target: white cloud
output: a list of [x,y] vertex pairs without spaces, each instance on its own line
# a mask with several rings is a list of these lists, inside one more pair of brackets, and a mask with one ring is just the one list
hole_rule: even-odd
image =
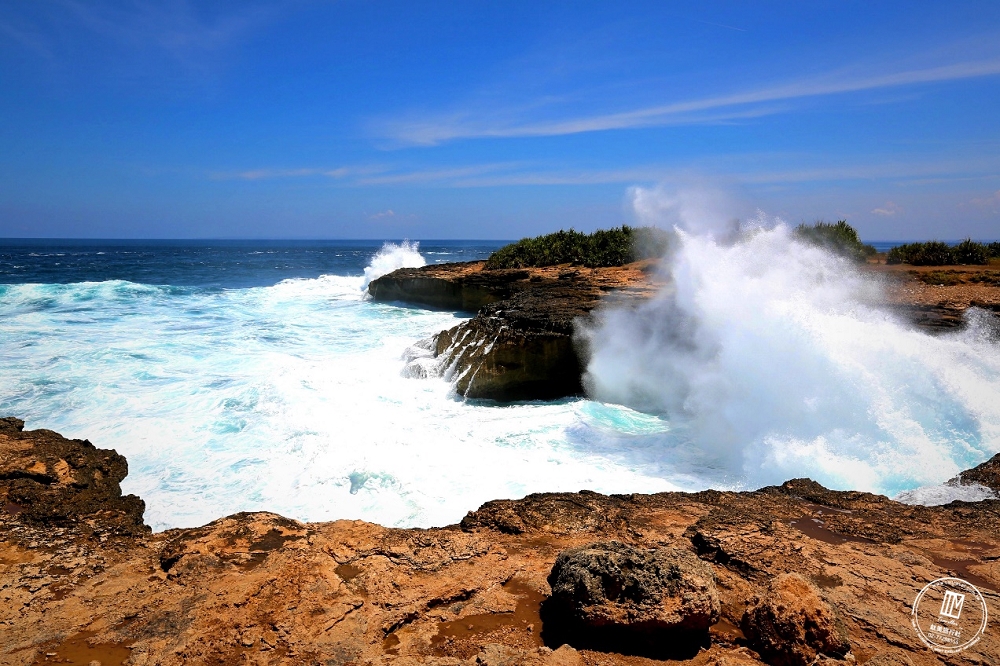
[[894,202],[892,201],[887,201],[883,206],[877,207],[870,212],[870,213],[882,216],[891,217],[903,212],[903,208]]
[[[636,184],[688,181],[694,174],[749,186],[785,186],[808,182],[892,181],[897,185],[910,184],[992,180],[1000,165],[1000,158],[994,156],[921,162],[916,160],[854,163],[817,167],[811,166],[822,159],[815,156],[798,156],[797,164],[788,164],[788,156],[780,154],[754,153],[750,154],[730,154],[685,165],[662,163],[633,164],[617,168],[598,168],[539,162],[519,161],[456,165],[437,165],[431,168],[398,164],[347,165],[338,167],[260,168],[206,174],[211,180],[261,181],[275,179],[331,179],[346,187],[423,185],[457,188],[528,186]],[[898,204],[889,201],[873,210],[872,214],[889,216],[904,212]],[[994,197],[973,200],[972,205],[990,207],[997,204]],[[784,169],[764,170],[764,165],[775,161],[783,163]]]
[[787,109],[780,107],[741,109],[737,107],[862,91],[988,76],[1000,74],[1000,57],[883,74],[851,77],[833,73],[759,89],[671,103],[616,113],[585,116],[545,122],[522,121],[503,117],[517,114],[506,111],[477,114],[465,111],[429,119],[399,120],[386,123],[380,129],[389,137],[409,144],[432,145],[460,138],[500,138],[554,136],[590,132],[678,124],[715,123],[742,118],[779,113]]
[[387,218],[392,218],[396,216],[396,213],[391,209],[387,209],[387,210],[371,214],[366,214],[367,219],[376,220]]

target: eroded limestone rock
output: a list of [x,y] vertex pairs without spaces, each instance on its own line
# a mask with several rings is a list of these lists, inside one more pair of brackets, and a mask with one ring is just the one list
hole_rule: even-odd
[[806,666],[813,663],[819,655],[838,658],[846,656],[850,651],[850,642],[834,611],[820,596],[816,588],[797,573],[785,573],[776,578],[765,593],[754,598],[742,619],[741,627],[752,647],[760,653],[767,663],[777,666]]
[[689,551],[676,548],[646,548],[608,540],[570,549],[559,554],[548,579],[552,594],[548,602],[547,616],[565,633],[564,640],[579,646],[593,646],[626,653],[670,654],[706,643],[708,628],[720,619],[720,605],[712,568]]

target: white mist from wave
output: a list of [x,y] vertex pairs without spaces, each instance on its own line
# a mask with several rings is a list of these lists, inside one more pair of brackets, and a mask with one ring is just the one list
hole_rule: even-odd
[[[807,475],[831,488],[867,490],[891,495],[942,482],[1000,452],[1000,348],[995,341],[992,316],[972,309],[965,331],[932,336],[903,323],[884,306],[883,287],[848,260],[799,241],[786,224],[757,218],[738,240],[732,239],[723,217],[722,224],[707,225],[718,232],[689,233],[677,227],[678,242],[667,265],[670,283],[657,297],[632,310],[604,310],[596,325],[582,332],[591,352],[585,380],[590,397],[660,415],[671,425],[655,447],[695,469],[711,470],[718,484],[753,488]],[[654,191],[636,190],[637,210],[645,223],[657,222],[641,213],[656,210]],[[669,200],[660,208],[677,211]]]
[[364,277],[361,288],[365,291],[369,284],[376,279],[400,268],[414,268],[426,265],[426,261],[419,251],[419,242],[404,241],[400,244],[390,243],[385,243],[372,259],[368,266],[364,270]]

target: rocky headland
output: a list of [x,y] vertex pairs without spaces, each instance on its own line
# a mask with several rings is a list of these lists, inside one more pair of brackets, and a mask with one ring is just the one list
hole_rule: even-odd
[[[1000,501],[958,502],[939,507],[909,506],[867,493],[830,491],[805,478],[756,491],[604,496],[593,492],[540,494],[486,503],[455,525],[431,529],[392,529],[360,521],[302,523],[269,513],[239,513],[198,528],[152,533],[142,523],[142,501],[119,491],[128,466],[119,454],[45,430],[25,431],[20,420],[5,418],[0,429],[0,664],[422,664],[443,666],[687,664],[694,666],[857,664],[880,666],[947,664],[1000,664],[1000,637],[993,619],[979,643],[958,655],[939,655],[920,644],[909,617],[917,591],[936,578],[956,574],[980,588],[995,619],[1000,608]],[[961,477],[1000,490],[999,456]]]
[[[457,392],[464,397],[506,401],[557,398],[580,394],[587,350],[576,333],[598,307],[632,307],[669,285],[653,259],[617,267],[589,268],[567,264],[540,268],[490,270],[483,261],[443,264],[397,270],[370,282],[369,293],[373,299],[476,313],[474,317],[423,342],[423,349],[433,357],[436,371],[454,382]],[[951,330],[962,325],[964,313],[970,306],[1000,314],[1000,272],[991,266],[921,267],[872,263],[860,268],[887,282],[887,305],[929,333]]]
[[400,269],[370,282],[369,293],[375,301],[398,302],[477,313],[471,320],[442,332],[424,343],[442,373],[454,380],[457,391],[465,397],[504,401],[560,398],[582,392],[583,351],[574,337],[575,326],[601,303],[625,305],[650,297],[662,284],[653,261],[647,260],[616,267],[591,268],[567,265],[536,268],[486,270],[482,261]]

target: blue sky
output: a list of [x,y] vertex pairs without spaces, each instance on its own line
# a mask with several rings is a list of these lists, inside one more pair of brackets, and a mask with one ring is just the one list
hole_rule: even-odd
[[750,217],[759,209],[793,223],[846,217],[866,239],[1000,238],[1000,2],[705,2],[701,3],[323,2],[228,3],[41,1],[0,3],[0,237],[513,238],[572,226],[582,230],[633,222],[631,187],[654,187],[681,199],[710,201],[733,217]]

